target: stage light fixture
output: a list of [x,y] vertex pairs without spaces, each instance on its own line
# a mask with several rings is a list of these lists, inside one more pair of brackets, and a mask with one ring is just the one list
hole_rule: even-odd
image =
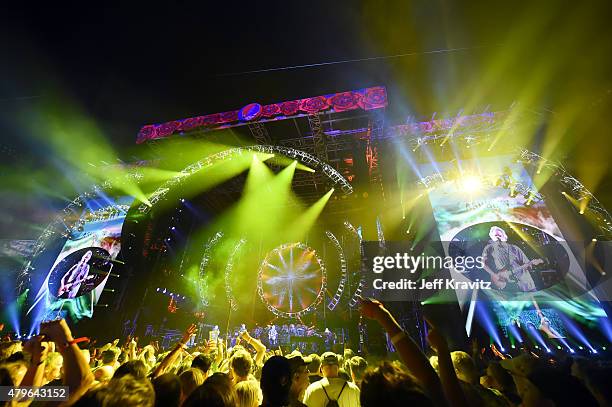
[[597,242],[597,239],[595,238],[592,239],[593,242]]
[[471,175],[467,175],[460,180],[460,182],[462,189],[466,192],[475,192],[481,189],[482,187],[482,181],[479,176]]

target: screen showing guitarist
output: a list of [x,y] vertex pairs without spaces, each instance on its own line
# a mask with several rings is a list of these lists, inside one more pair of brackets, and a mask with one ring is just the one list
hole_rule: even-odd
[[530,260],[521,249],[517,246],[507,242],[508,238],[504,230],[497,226],[493,226],[490,230],[489,235],[492,241],[486,245],[483,251],[483,257],[484,269],[489,273],[492,282],[495,287],[501,290],[505,289],[510,281],[517,284],[519,290],[525,292],[536,291],[536,287],[533,279],[530,273],[532,266],[543,263],[543,259],[536,259]]
[[92,251],[88,250],[82,257],[79,262],[71,267],[62,278],[60,287],[58,291],[58,297],[61,297],[65,293],[67,293],[66,298],[75,298],[77,295],[82,283],[91,278],[96,276],[89,276],[90,266],[88,263],[92,256]]

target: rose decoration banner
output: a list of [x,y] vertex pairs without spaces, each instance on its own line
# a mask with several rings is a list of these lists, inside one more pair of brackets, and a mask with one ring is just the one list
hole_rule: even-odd
[[246,105],[242,109],[171,121],[155,125],[151,124],[143,126],[138,133],[137,140],[138,144],[154,139],[168,137],[174,134],[191,132],[197,130],[207,130],[224,128],[249,122],[279,120],[324,112],[334,113],[360,109],[369,110],[384,108],[388,105],[386,90],[382,85],[358,90],[325,95],[271,104],[262,106],[254,102]]

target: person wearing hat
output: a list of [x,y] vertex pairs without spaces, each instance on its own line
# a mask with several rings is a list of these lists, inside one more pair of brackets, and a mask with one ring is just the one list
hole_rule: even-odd
[[306,407],[302,401],[306,389],[310,384],[308,366],[311,362],[310,358],[306,358],[295,352],[294,353],[287,355],[291,369],[291,375],[292,379],[289,398],[290,406],[297,407]]
[[304,394],[304,403],[308,407],[325,407],[329,405],[337,405],[341,407],[358,407],[360,404],[360,389],[353,383],[345,380],[339,377],[339,356],[332,352],[325,352],[321,357],[321,372],[323,379],[309,385]]

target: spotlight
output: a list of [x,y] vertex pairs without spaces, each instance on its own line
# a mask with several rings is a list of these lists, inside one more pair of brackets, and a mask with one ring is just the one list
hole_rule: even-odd
[[512,349],[515,349],[516,347],[513,343],[511,346]]
[[581,209],[579,212],[579,214],[583,215],[584,213],[584,209]]
[[605,352],[606,348],[605,346],[604,346],[602,346],[602,350],[604,350]]
[[480,177],[473,175],[469,175],[464,177],[460,180],[460,184],[462,188],[465,192],[474,192],[480,190],[482,187],[482,182],[480,178]]
[[505,352],[506,351],[504,347],[500,346],[500,350],[503,352]]
[[180,202],[184,203],[186,201],[184,200],[186,199],[182,198],[181,197]]
[[163,291],[164,295],[166,293],[166,289],[164,287]]
[[595,238],[592,239],[593,242],[597,242],[597,239]]
[[547,353],[552,353],[551,349],[547,348],[546,349]]
[[172,231],[176,230],[176,227],[173,226],[172,228],[171,226],[171,230],[174,230]]
[[570,353],[575,353],[575,350],[571,348],[569,349],[570,351]]
[[598,353],[596,349],[593,349],[591,350],[593,354],[597,354]]
[[579,346],[579,349],[581,350],[585,349],[581,346]]

